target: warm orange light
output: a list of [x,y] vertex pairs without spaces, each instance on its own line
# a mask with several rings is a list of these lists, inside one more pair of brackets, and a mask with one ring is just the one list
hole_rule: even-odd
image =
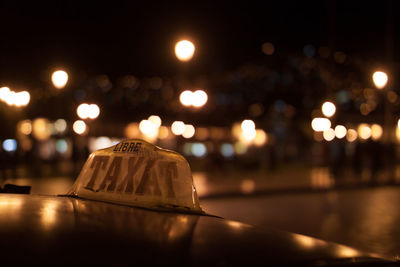
[[6,102],[7,99],[9,94],[12,91],[7,87],[4,87],[0,88],[0,100]]
[[195,51],[195,47],[193,43],[187,40],[184,40],[177,42],[175,46],[175,54],[179,61],[186,62],[191,60],[193,56]]
[[161,118],[159,116],[155,115],[150,115],[152,116],[149,116],[148,120],[151,121],[158,129],[161,126],[162,122]]
[[29,92],[25,91],[20,92],[16,93],[15,94],[14,105],[18,107],[25,106],[29,104],[30,100],[30,96]]
[[267,135],[264,130],[260,129],[256,129],[256,135],[254,139],[254,145],[258,146],[262,146],[266,144],[268,139]]
[[372,77],[375,85],[378,89],[383,89],[386,85],[388,81],[388,77],[386,73],[381,71],[377,71],[375,72],[374,72]]
[[205,105],[206,104],[208,100],[208,96],[206,92],[202,90],[196,90],[193,94],[193,100],[192,105],[195,107],[201,107]]
[[357,131],[353,129],[349,129],[347,132],[347,133],[346,137],[347,141],[351,142],[355,142],[353,141],[357,140],[358,136]]
[[140,134],[139,128],[137,123],[131,122],[133,123],[129,123],[125,128],[124,132],[126,137],[130,139],[137,138],[141,135]]
[[4,102],[8,105],[11,106],[22,107],[28,105],[31,97],[29,92],[25,91],[17,92],[11,90],[7,87],[4,87],[0,88],[0,100]]
[[239,139],[243,142],[248,144],[252,141],[253,141],[256,136],[256,132],[255,125],[254,121],[250,120],[243,120],[241,124],[241,132],[240,137]]
[[195,133],[195,129],[193,125],[187,124],[189,125],[185,125],[184,132],[182,134],[183,137],[187,139],[191,138],[193,137]]
[[243,132],[246,132],[251,131],[255,129],[255,124],[253,120],[243,120],[241,124],[241,128]]
[[58,89],[61,89],[65,87],[68,81],[68,75],[65,71],[61,70],[56,70],[58,71],[53,72],[52,77],[51,77],[53,85]]
[[78,120],[73,123],[73,128],[74,132],[80,135],[81,135],[85,134],[87,130],[87,126],[85,122],[81,120]]
[[335,136],[339,139],[341,139],[345,137],[347,132],[347,130],[345,126],[341,125],[337,125],[334,130],[335,130]]
[[90,104],[84,103],[79,105],[76,111],[77,115],[82,119],[88,119],[86,118],[94,119],[98,117],[100,113],[100,108],[95,104]]
[[184,132],[185,128],[185,124],[181,121],[177,121],[173,122],[171,126],[171,130],[174,135],[182,135]]
[[148,120],[142,120],[139,125],[139,130],[142,131],[140,132],[146,136],[154,137],[158,135],[158,128],[152,121]]
[[29,120],[22,120],[24,121],[20,121],[17,126],[17,132],[20,134],[24,135],[28,135],[32,133],[32,122]]
[[324,102],[322,106],[322,110],[323,114],[327,117],[330,117],[334,115],[336,111],[336,106],[331,102],[326,102],[325,103]]
[[267,55],[271,55],[275,52],[275,48],[273,44],[269,42],[265,42],[267,43],[263,43],[262,48],[262,52]]
[[161,126],[159,129],[159,138],[162,139],[166,139],[170,137],[169,131],[168,127],[165,126]]
[[250,179],[244,179],[243,181],[242,179],[241,185],[240,185],[242,193],[246,194],[250,194],[250,193],[254,192],[256,186],[254,180]]
[[371,129],[371,136],[372,140],[376,141],[380,139],[382,137],[383,131],[383,127],[378,124],[372,124]]
[[315,131],[322,132],[329,129],[331,126],[331,121],[329,119],[325,118],[314,118],[312,121],[311,125],[313,130]]
[[48,120],[44,118],[38,118],[34,120],[32,125],[33,135],[36,139],[43,141],[49,139],[51,135],[51,129],[50,124]]
[[185,90],[180,94],[180,98],[179,98],[182,105],[187,106],[187,107],[192,106],[196,108],[199,108],[203,106],[207,103],[208,99],[208,96],[206,92],[202,90],[197,90],[193,92],[189,90]]
[[183,91],[180,95],[180,101],[182,105],[187,106],[191,106],[193,102],[193,92],[189,90],[187,90]]
[[89,109],[90,109],[88,104],[86,103],[82,103],[84,104],[80,104],[77,109],[76,112],[79,117],[79,118],[84,119],[88,118],[89,116]]
[[235,153],[239,155],[245,154],[247,151],[247,145],[244,143],[240,141],[239,141],[235,143],[234,146]]
[[327,141],[332,141],[335,137],[335,132],[332,128],[328,128],[330,129],[324,131],[323,134],[323,138]]
[[370,138],[372,134],[372,132],[371,128],[368,124],[362,123],[364,124],[360,124],[358,128],[358,134],[361,139],[366,140]]
[[89,104],[89,118],[91,119],[95,119],[99,116],[100,112],[100,110],[99,106],[95,104],[91,104],[90,106]]

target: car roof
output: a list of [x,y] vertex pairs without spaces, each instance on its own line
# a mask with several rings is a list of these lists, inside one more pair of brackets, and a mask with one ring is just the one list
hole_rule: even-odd
[[376,255],[367,254],[351,248],[301,235],[273,230],[259,230],[252,226],[238,222],[223,219],[215,216],[156,211],[71,197],[6,194],[0,194],[0,250],[2,254],[1,261],[17,264],[66,265],[112,265],[145,263],[147,265],[156,265],[167,264],[171,266],[202,265],[239,265],[296,264],[315,265],[324,263],[377,262]]

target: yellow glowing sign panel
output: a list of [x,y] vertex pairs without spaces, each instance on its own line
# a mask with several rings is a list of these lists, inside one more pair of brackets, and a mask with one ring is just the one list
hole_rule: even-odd
[[162,210],[175,210],[202,213],[199,203],[198,197],[193,182],[191,171],[188,163],[183,156],[173,151],[165,150],[150,144],[142,140],[132,139],[123,141],[118,144],[108,148],[96,151],[90,155],[81,172],[69,193],[69,195],[90,199],[122,204]]

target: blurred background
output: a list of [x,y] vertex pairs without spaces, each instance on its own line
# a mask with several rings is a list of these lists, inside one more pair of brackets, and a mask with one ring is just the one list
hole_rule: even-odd
[[[49,4],[2,1],[0,21],[2,26],[0,72],[0,175],[2,183],[31,184],[33,193],[62,193],[73,182],[90,152],[113,145],[126,138],[139,138],[161,147],[177,151],[187,157],[194,174],[194,180],[201,198],[259,193],[293,193],[301,191],[388,186],[394,187],[400,182],[399,63],[399,15],[399,3],[395,1],[331,1],[302,2],[287,1],[256,3],[205,2],[183,3],[176,2],[140,4],[129,1],[106,4],[91,1],[77,4],[69,1],[60,1]],[[294,230],[334,240],[343,229],[335,224],[326,213],[340,214],[336,207],[341,195],[336,191],[335,195],[321,195],[326,201],[315,220],[326,217],[330,226],[316,233],[308,222]],[[243,217],[224,212],[210,205],[208,210],[238,219]],[[392,253],[398,249],[385,247],[384,239],[377,248]],[[364,240],[348,238],[350,244],[370,244]],[[345,204],[355,200],[351,195],[345,195]],[[381,210],[387,207],[386,202],[376,204]],[[275,226],[282,225],[280,220],[268,224]],[[254,224],[266,222],[248,219]],[[367,199],[373,194],[367,194],[359,199]],[[389,225],[396,225],[399,215]],[[289,224],[283,224],[289,230],[293,230]]]
[[[344,183],[388,183],[400,180],[400,170],[397,165],[400,134],[398,126],[399,112],[397,53],[398,31],[393,11],[398,5],[390,1],[360,5],[334,1],[303,3],[292,2],[231,5],[227,3],[188,5],[168,4],[148,5],[123,2],[111,6],[95,3],[76,5],[64,2],[49,9],[44,5],[7,2],[2,3],[2,21],[5,26],[1,44],[2,49],[0,102],[1,174],[2,178],[61,176],[75,178],[88,154],[94,150],[110,146],[126,138],[140,138],[162,147],[178,151],[186,156],[195,172],[205,173],[209,179],[240,179],[247,172],[260,179],[281,180],[282,186],[310,182],[316,187],[330,187]],[[246,184],[252,188],[250,179]]]

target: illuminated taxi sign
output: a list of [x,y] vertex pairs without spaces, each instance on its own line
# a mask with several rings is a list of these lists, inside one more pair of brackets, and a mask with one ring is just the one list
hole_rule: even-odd
[[127,205],[166,210],[178,210],[202,213],[196,191],[193,182],[191,171],[188,163],[183,156],[173,151],[165,150],[141,140],[127,140],[111,147],[93,152],[89,157],[84,166],[80,174],[68,194],[73,196]]

